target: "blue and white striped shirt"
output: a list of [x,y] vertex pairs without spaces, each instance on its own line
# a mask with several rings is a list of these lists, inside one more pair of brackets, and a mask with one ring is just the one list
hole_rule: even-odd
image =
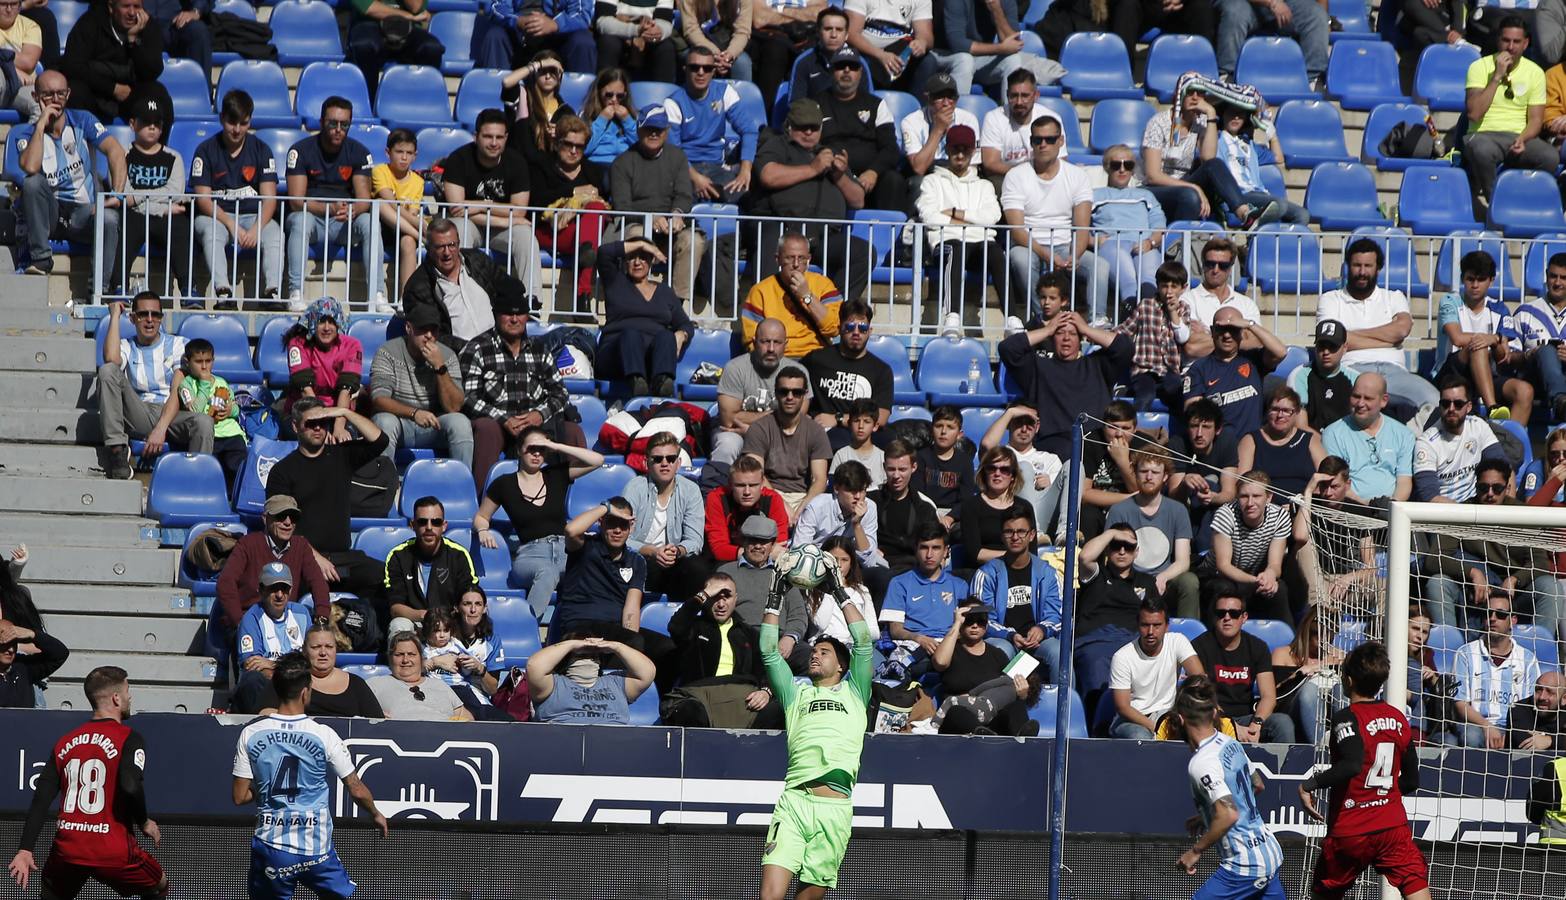
[[1188,764],[1188,772],[1194,797],[1205,825],[1211,823],[1217,802],[1229,796],[1240,816],[1223,837],[1220,846],[1222,868],[1246,879],[1270,879],[1281,867],[1283,856],[1280,845],[1267,828],[1253,792],[1249,760],[1241,743],[1219,732],[1215,733],[1199,745]]
[[1548,341],[1566,339],[1566,307],[1558,312],[1546,297],[1537,297],[1520,305],[1515,315],[1515,325],[1526,350],[1533,350]]
[[256,840],[274,849],[302,856],[319,856],[332,850],[333,817],[330,807],[330,776],[343,779],[354,771],[347,747],[333,730],[305,716],[273,715],[255,720],[244,727],[238,742],[232,775],[252,780],[257,804]]
[[121,338],[120,343],[121,366],[126,370],[130,385],[144,401],[151,403],[163,403],[167,401],[175,369],[180,366],[186,343],[186,338],[161,332],[151,345],[143,345],[133,338]]
[[1530,696],[1540,673],[1538,661],[1532,652],[1514,641],[1509,655],[1498,666],[1494,661],[1483,638],[1466,643],[1459,649],[1455,665],[1457,684],[1455,700],[1470,703],[1488,722],[1505,727],[1511,706]]

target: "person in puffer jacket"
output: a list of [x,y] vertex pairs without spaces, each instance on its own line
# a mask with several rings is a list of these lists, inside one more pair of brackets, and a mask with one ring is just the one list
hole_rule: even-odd
[[1153,295],[1156,291],[1156,272],[1164,257],[1162,245],[1166,216],[1156,197],[1145,188],[1133,185],[1137,164],[1136,157],[1130,146],[1119,144],[1108,149],[1102,159],[1108,178],[1107,186],[1096,188],[1093,193],[1092,224],[1094,228],[1095,251],[1110,267],[1110,281],[1115,297],[1122,300]]
[[[978,327],[986,283],[1006,277],[1006,253],[999,234],[993,228],[969,226],[993,226],[1001,220],[1001,209],[992,183],[981,176],[972,164],[977,139],[972,127],[955,124],[946,134],[947,166],[934,168],[922,179],[916,204],[921,222],[942,227],[925,229],[937,262],[931,292],[940,291],[942,309],[954,311],[961,306],[965,325]],[[973,290],[971,301],[965,300],[965,287]]]

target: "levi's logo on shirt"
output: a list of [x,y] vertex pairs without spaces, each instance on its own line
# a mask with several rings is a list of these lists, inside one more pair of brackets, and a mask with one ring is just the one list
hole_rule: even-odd
[[1214,678],[1216,682],[1224,684],[1249,684],[1251,680],[1251,671],[1249,666],[1227,666],[1219,664],[1214,666]]

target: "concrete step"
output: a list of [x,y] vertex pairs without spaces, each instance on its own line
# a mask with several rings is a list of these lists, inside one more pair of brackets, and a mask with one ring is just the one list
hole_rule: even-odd
[[[103,474],[96,447],[58,444],[17,443],[0,443],[0,475],[22,475],[101,478]],[[0,533],[4,533],[6,523],[0,521]]]
[[0,334],[0,369],[23,371],[57,371],[87,373],[96,372],[96,350],[94,342],[83,337],[40,333],[8,333]]
[[73,321],[70,311],[65,308],[50,308],[44,299],[24,305],[14,305],[3,307],[4,328],[0,328],[0,334],[19,334],[39,331],[62,336],[81,335],[82,329]]
[[45,308],[49,297],[47,280],[31,276],[19,275],[8,271],[0,275],[0,309]]
[[32,476],[0,476],[0,510],[43,513],[68,513],[127,516],[140,516],[143,511],[143,486],[138,480],[113,480],[84,477],[56,478]]
[[173,549],[144,549],[104,546],[87,549],[75,546],[32,545],[30,549],[31,558],[25,570],[28,582],[125,585],[170,586],[175,582],[180,551]]
[[[62,408],[71,410],[88,409],[96,406],[96,400],[89,400],[95,378],[90,374],[76,372],[27,371],[8,373],[0,382],[0,407]],[[0,312],[0,315],[10,316],[8,312]]]
[[50,614],[47,619],[47,630],[72,649],[183,655],[204,649],[203,635],[206,620],[195,617],[175,618],[91,616]]
[[209,685],[215,676],[215,660],[204,656],[177,656],[165,654],[156,654],[79,651],[74,652],[54,677],[81,682],[95,667],[113,665],[125,668],[134,682],[164,685]]
[[[227,703],[227,690],[215,690],[209,686],[179,686],[137,685],[132,674],[133,709],[138,712],[172,712],[204,714],[211,708],[225,708]],[[51,680],[45,699],[49,709],[90,709],[83,695],[81,682],[59,678]]]
[[[73,548],[80,553],[97,552],[82,548],[156,549],[161,545],[157,522],[145,518],[126,516],[34,515],[23,516],[7,516],[0,520],[0,549],[16,542],[28,543],[30,547],[52,546]],[[6,453],[7,448],[0,446],[0,457]]]
[[[95,585],[52,583],[37,583],[29,586],[36,604],[41,612],[52,619],[53,615],[94,615],[136,617],[186,617],[204,621],[206,616],[200,612],[194,599],[186,589],[173,587]],[[30,580],[31,565],[25,573]]]
[[[97,409],[76,409],[61,407],[0,406],[0,434],[11,440],[61,444],[97,445],[102,441]],[[14,374],[1,369],[5,377]]]

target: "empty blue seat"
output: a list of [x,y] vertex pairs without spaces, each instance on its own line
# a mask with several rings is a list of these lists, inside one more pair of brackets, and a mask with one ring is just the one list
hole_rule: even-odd
[[923,404],[925,394],[917,389],[907,347],[903,342],[890,335],[874,335],[867,343],[867,350],[878,358],[887,363],[893,374],[894,404]]
[[519,666],[540,647],[538,622],[529,603],[517,595],[499,594],[488,597],[487,610],[496,636],[504,649],[508,663]]
[[418,149],[413,168],[417,170],[427,169],[445,158],[448,154],[473,141],[473,134],[463,129],[450,127],[431,127],[417,131]]
[[452,126],[454,122],[444,78],[438,69],[425,66],[397,66],[386,71],[382,76],[376,102],[376,115],[391,128],[401,127],[416,131],[424,128]]
[[1104,32],[1079,32],[1070,35],[1061,47],[1060,63],[1068,70],[1061,83],[1074,101],[1095,101],[1109,99],[1140,99],[1144,93],[1133,82],[1128,51],[1123,41],[1116,34]]
[[252,116],[252,128],[298,127],[299,120],[294,111],[284,73],[277,63],[265,60],[238,60],[224,66],[219,77],[215,96],[218,101],[230,90],[241,89],[247,92],[254,100],[254,112]]
[[1291,168],[1314,168],[1322,163],[1335,162],[1350,162],[1354,159],[1345,149],[1343,137],[1344,129],[1338,110],[1332,103],[1318,100],[1295,100],[1287,102],[1279,109],[1275,123],[1285,163]]
[[1554,637],[1548,629],[1532,624],[1520,624],[1515,627],[1513,636],[1518,644],[1532,652],[1537,659],[1541,670],[1560,671],[1559,653]]
[[[496,534],[496,548],[487,548],[475,537],[471,537],[466,544],[475,568],[475,575],[482,587],[488,592],[508,589],[512,562],[509,546],[503,536]],[[471,532],[464,530],[463,534],[471,535]]]
[[869,243],[874,264],[871,274],[871,285],[913,284],[913,266],[896,264],[894,253],[907,217],[902,211],[862,209],[854,211],[850,234]]
[[695,225],[701,229],[709,241],[723,235],[734,233],[738,230],[740,210],[737,204],[706,202],[702,202],[692,205],[691,216]]
[[1091,155],[1081,132],[1080,121],[1074,105],[1069,101],[1061,97],[1051,97],[1041,96],[1038,100],[1039,104],[1052,111],[1061,119],[1070,159],[1075,163],[1087,166],[1086,158]]
[[48,4],[48,9],[53,12],[58,28],[58,33],[61,37],[61,44],[63,48],[70,33],[77,21],[89,9],[89,3],[82,0],[54,0]]
[[165,528],[183,528],[205,522],[239,522],[239,517],[232,510],[222,469],[216,458],[209,454],[197,454],[166,451],[158,459],[154,467],[147,502],[147,517],[155,519]]
[[291,441],[282,441],[252,434],[249,439],[249,444],[245,468],[241,471],[235,493],[234,510],[251,523],[260,520],[266,496],[266,480],[273,466],[296,448],[298,443]]
[[1327,93],[1345,109],[1368,110],[1381,103],[1392,102],[1404,102],[1408,99],[1398,87],[1400,80],[1396,50],[1389,44],[1378,41],[1347,41],[1333,46],[1326,76]]
[[445,48],[441,69],[445,75],[463,76],[475,66],[470,51],[476,16],[472,11],[445,11],[435,13],[429,23],[429,32],[441,41]]
[[973,114],[976,119],[982,124],[984,118],[989,112],[997,107],[996,101],[985,94],[970,94],[958,98],[958,108]]
[[1545,274],[1550,257],[1559,253],[1566,253],[1566,233],[1539,234],[1533,242],[1529,242],[1524,261],[1524,290],[1530,294],[1542,294],[1545,290]]
[[374,526],[360,529],[354,537],[353,548],[378,561],[384,562],[391,551],[400,544],[415,537],[414,531],[406,526]]
[[669,621],[683,604],[675,602],[664,601],[644,604],[641,610],[640,627],[667,636],[669,632]]
[[257,18],[254,6],[246,0],[217,0],[212,6],[212,13],[228,13],[255,22]]
[[897,404],[890,409],[889,422],[905,419],[917,419],[925,421],[932,421],[932,411],[927,407],[923,405]]
[[587,73],[566,72],[562,77],[560,88],[561,100],[576,110],[581,111],[590,91],[594,76]]
[[577,479],[572,485],[568,500],[568,518],[573,518],[588,509],[620,494],[636,474],[635,470],[624,464],[607,464]]
[[1407,168],[1399,192],[1399,215],[1401,223],[1410,227],[1416,235],[1441,236],[1457,230],[1474,229],[1477,224],[1473,219],[1472,194],[1466,172],[1459,168],[1421,165]]
[[1457,652],[1466,642],[1466,638],[1461,630],[1451,625],[1432,625],[1425,645],[1432,650],[1437,670],[1447,674],[1456,674],[1454,665]]
[[286,353],[281,337],[296,322],[283,316],[275,316],[267,320],[256,341],[254,367],[260,371],[267,384],[276,387],[285,386],[289,379],[289,370]]
[[1422,297],[1430,295],[1430,285],[1420,273],[1411,235],[1405,229],[1383,226],[1372,226],[1355,229],[1345,247],[1362,237],[1370,238],[1382,247],[1384,262],[1379,274],[1378,283],[1381,287],[1403,291],[1405,295]]
[[[171,148],[179,152],[188,165],[193,156],[195,149],[205,140],[221,132],[221,127],[215,118],[203,121],[180,118],[169,129],[165,141]],[[13,128],[9,137],[7,147],[18,134],[19,128]],[[8,173],[10,154],[8,148],[7,155]]]
[[1336,288],[1338,280],[1328,276],[1323,269],[1321,248],[1317,235],[1304,225],[1273,223],[1257,229],[1252,236],[1246,262],[1247,273],[1266,292],[1317,295]]
[[1388,226],[1393,223],[1379,210],[1374,174],[1358,162],[1333,162],[1316,165],[1306,190],[1305,205],[1311,214],[1313,221],[1319,222],[1324,229],[1347,230],[1365,226]]
[[1480,58],[1479,49],[1471,44],[1453,45],[1441,43],[1428,45],[1421,51],[1414,77],[1413,93],[1416,100],[1434,111],[1464,111],[1466,103],[1466,76],[1469,66]]
[[286,169],[288,156],[291,149],[297,142],[311,137],[310,133],[300,128],[290,127],[288,128],[266,128],[255,131],[255,137],[268,145],[271,149],[277,166],[279,181],[279,193],[286,193]]
[[328,97],[339,96],[348,100],[352,106],[354,125],[375,123],[364,74],[355,64],[339,61],[310,62],[300,73],[295,93],[296,113],[307,129],[316,130],[320,128],[321,105]]
[[1416,166],[1437,167],[1448,166],[1443,160],[1421,160],[1408,158],[1384,156],[1380,150],[1381,143],[1399,122],[1424,127],[1427,115],[1423,108],[1409,103],[1385,103],[1374,108],[1368,116],[1362,136],[1361,161],[1381,171],[1402,171]]
[[629,86],[633,117],[641,109],[648,105],[662,102],[681,90],[680,86],[669,83],[653,81],[635,80]]
[[1141,147],[1143,138],[1148,122],[1157,112],[1156,108],[1142,99],[1110,99],[1095,103],[1091,117],[1089,138],[1091,151],[1095,154],[1101,154],[1115,144],[1126,144],[1134,151]]
[[182,121],[216,121],[217,117],[213,108],[209,76],[195,60],[172,58],[165,61],[163,70],[158,80],[168,90],[173,106],[173,118]]
[[[1058,705],[1058,687],[1054,685],[1044,685],[1041,689],[1037,703],[1029,708],[1029,718],[1039,723],[1039,737],[1050,739],[1057,737]],[[1077,693],[1069,689],[1069,716],[1065,737],[1073,739],[1090,737],[1083,703]]]
[[879,92],[880,98],[887,108],[890,114],[900,150],[906,150],[903,145],[901,123],[905,117],[920,110],[921,106],[920,100],[911,94],[900,91],[889,90]]
[[1174,617],[1168,619],[1168,632],[1173,633],[1178,633],[1193,641],[1207,631],[1206,626],[1199,619]]
[[[916,372],[919,388],[927,393],[931,405],[953,404],[961,406],[1004,406],[1005,396],[996,388],[986,346],[970,338],[955,339],[943,337],[931,341],[922,348]],[[970,372],[976,368],[978,375],[976,384],[970,382]]]
[[1380,36],[1370,28],[1366,6],[1363,0],[1328,0],[1327,6],[1329,15],[1337,19],[1343,30],[1330,32],[1329,41],[1334,44],[1342,40],[1381,40]]
[[242,535],[246,532],[245,525],[232,523],[202,523],[193,526],[189,529],[180,558],[180,564],[177,580],[179,586],[187,588],[197,597],[215,597],[219,572],[199,569],[192,565],[190,550],[207,532],[218,529]]
[[1521,285],[1511,270],[1508,243],[1500,233],[1469,228],[1452,231],[1442,243],[1438,251],[1432,281],[1433,290],[1456,290],[1461,284],[1459,266],[1462,256],[1475,250],[1481,250],[1491,255],[1497,265],[1497,274],[1489,292],[1492,298],[1514,300],[1520,295]]
[[601,399],[592,395],[572,394],[571,405],[576,408],[581,418],[580,425],[590,447],[595,442],[608,416],[607,408]]
[[1508,238],[1531,238],[1541,234],[1566,230],[1566,217],[1563,213],[1561,199],[1553,172],[1516,169],[1509,169],[1501,172],[1495,186],[1489,212],[1489,228],[1502,231]]
[[1254,36],[1247,39],[1236,61],[1235,82],[1254,85],[1268,102],[1279,103],[1296,99],[1318,99],[1319,95],[1311,89],[1302,52],[1294,38],[1271,36]]
[[736,354],[732,346],[734,333],[726,329],[722,330],[698,328],[677,362],[675,380],[679,386],[681,397],[686,400],[711,401],[717,398],[717,384],[691,384],[691,378],[703,362],[710,362],[722,369]]
[[1269,651],[1274,651],[1283,646],[1287,646],[1293,639],[1294,633],[1290,625],[1283,621],[1251,618],[1243,625],[1243,631],[1259,638],[1267,644]]
[[1207,77],[1216,79],[1218,72],[1214,48],[1207,38],[1197,35],[1162,34],[1152,42],[1148,55],[1145,81],[1148,92],[1154,95],[1160,103],[1171,103],[1177,79],[1187,71],[1195,71]]
[[247,331],[242,321],[237,317],[214,314],[186,315],[180,323],[179,335],[189,340],[204,338],[214,345],[214,373],[231,381],[253,383],[261,381],[261,373],[253,366]]
[[369,124],[356,121],[350,128],[349,136],[363,144],[369,151],[374,162],[378,164],[387,163],[387,154],[386,145],[390,130],[380,124]]
[[[725,79],[715,79],[711,87],[721,92],[732,85],[740,99],[739,108],[750,114],[754,121],[764,124],[767,120],[766,104],[758,86],[754,82]],[[738,144],[739,135],[725,118],[725,130],[726,140],[733,144]]]
[[[388,666],[377,664],[344,664],[338,667],[347,672],[357,675],[366,681],[370,679],[391,674]],[[339,654],[340,660],[346,654]]]
[[382,316],[355,316],[349,325],[348,334],[358,340],[362,347],[364,373],[367,379],[374,355],[389,338],[389,330],[392,320]]
[[457,122],[465,128],[475,129],[476,118],[484,109],[501,107],[502,80],[507,73],[497,69],[470,69],[462,78],[455,101],[455,114]]
[[301,66],[316,62],[342,61],[345,57],[339,34],[335,11],[331,4],[317,0],[281,0],[273,8],[269,23],[280,62],[286,66]]
[[413,518],[415,501],[421,496],[434,496],[440,499],[445,509],[445,517],[449,523],[462,523],[471,521],[478,508],[472,473],[468,466],[455,459],[424,459],[413,462],[404,473],[399,512],[404,518]]
[[629,723],[634,726],[644,726],[657,725],[659,721],[659,695],[656,684],[649,684],[646,690],[634,701],[630,704],[629,713]]
[[992,407],[969,407],[962,410],[962,422],[963,432],[978,448],[985,433],[993,423],[1003,415],[1004,409]]

